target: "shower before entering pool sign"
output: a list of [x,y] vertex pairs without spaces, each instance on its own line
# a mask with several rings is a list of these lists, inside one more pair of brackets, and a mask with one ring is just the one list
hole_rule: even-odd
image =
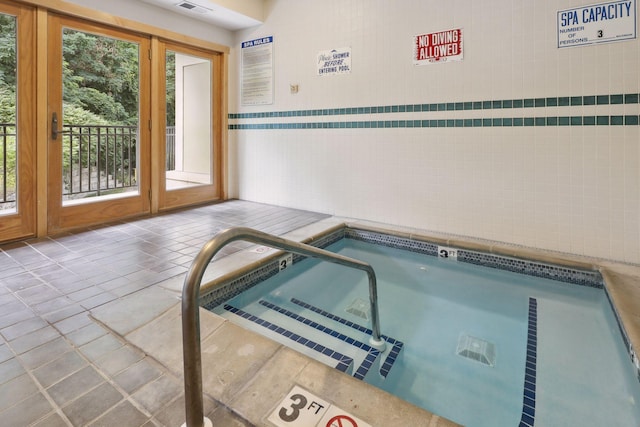
[[288,394],[270,415],[268,419],[270,422],[279,427],[371,427],[371,425],[352,415],[296,385],[291,390]]

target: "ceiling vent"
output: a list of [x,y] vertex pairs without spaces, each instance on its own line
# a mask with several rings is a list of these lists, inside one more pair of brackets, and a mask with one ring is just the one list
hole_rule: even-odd
[[181,1],[180,3],[176,4],[176,7],[178,7],[186,11],[187,11],[200,14],[206,14],[212,11],[211,10],[211,9],[206,8],[190,2],[188,1]]

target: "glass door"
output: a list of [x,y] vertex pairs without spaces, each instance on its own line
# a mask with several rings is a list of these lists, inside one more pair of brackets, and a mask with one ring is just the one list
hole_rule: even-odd
[[49,231],[93,224],[142,214],[150,211],[149,179],[150,175],[149,142],[150,137],[149,94],[150,44],[147,38],[99,25],[59,16],[51,15],[49,19],[49,81],[48,100],[49,110],[48,225]]
[[163,83],[160,96],[164,98],[161,103],[166,106],[163,126],[159,133],[164,133],[165,146],[160,158],[164,159],[161,179],[159,205],[160,209],[164,209],[220,199],[221,178],[220,155],[220,125],[216,123],[215,107],[219,105],[220,77],[216,71],[220,66],[219,55],[161,42],[160,54],[164,61],[164,66],[159,74]]
[[35,144],[35,107],[33,103],[35,79],[35,64],[34,13],[31,8],[0,1],[0,241],[12,240],[35,235],[36,207]]

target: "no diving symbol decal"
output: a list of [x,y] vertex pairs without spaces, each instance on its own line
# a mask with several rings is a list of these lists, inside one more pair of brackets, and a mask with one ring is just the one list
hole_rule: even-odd
[[338,407],[331,405],[327,410],[317,427],[371,427],[370,425],[358,418],[350,414]]
[[326,426],[327,427],[359,427],[355,420],[350,417],[346,415],[337,415],[330,419]]

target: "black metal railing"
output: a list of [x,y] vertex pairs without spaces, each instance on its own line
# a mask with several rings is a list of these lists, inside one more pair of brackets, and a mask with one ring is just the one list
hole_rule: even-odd
[[[128,191],[138,186],[137,166],[138,126],[102,125],[63,125],[61,138],[63,159],[62,166],[63,198],[70,199]],[[0,210],[15,206],[17,178],[16,124],[0,124]],[[171,126],[166,129],[166,170],[173,170],[175,162],[175,127]]]
[[64,125],[62,129],[65,133],[62,139],[63,167],[63,198],[73,198],[100,195],[124,191],[137,187],[136,160],[137,155],[136,146],[138,138],[138,126],[88,125]]

